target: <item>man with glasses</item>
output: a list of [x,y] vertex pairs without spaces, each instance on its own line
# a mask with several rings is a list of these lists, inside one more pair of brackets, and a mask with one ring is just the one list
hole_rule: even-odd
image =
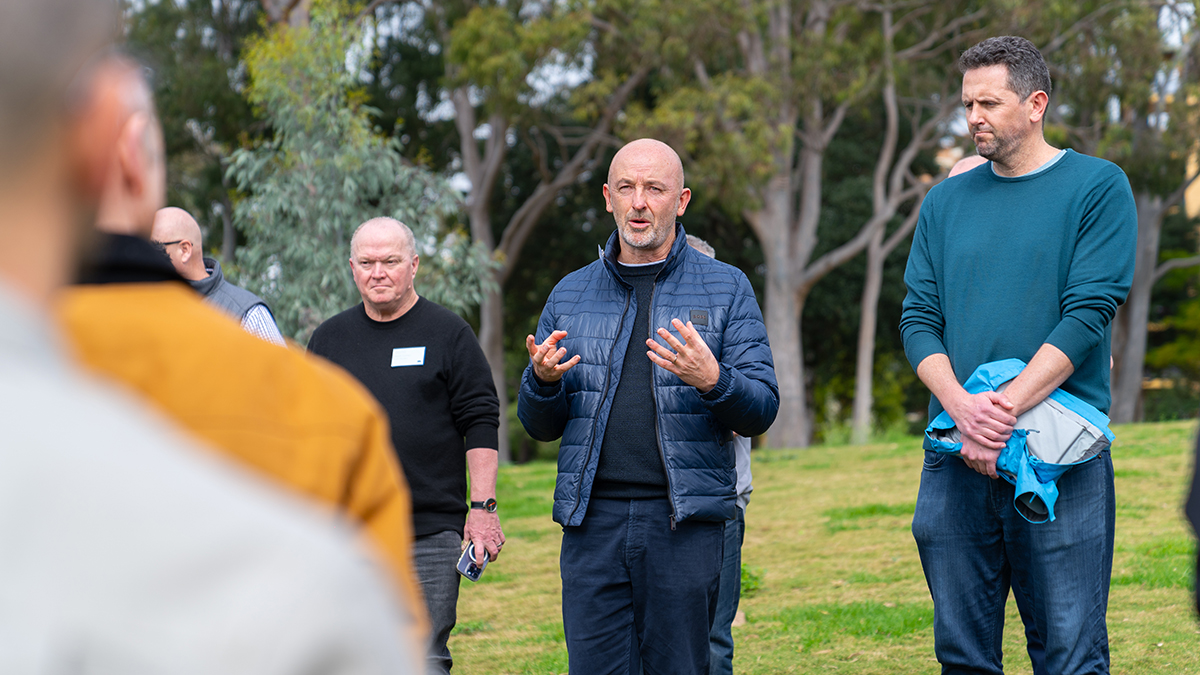
[[172,206],[158,210],[154,222],[151,240],[164,250],[177,271],[210,303],[239,320],[246,331],[273,344],[284,345],[284,340],[266,303],[255,294],[230,283],[224,277],[219,261],[202,256],[202,235],[199,225],[187,211]]

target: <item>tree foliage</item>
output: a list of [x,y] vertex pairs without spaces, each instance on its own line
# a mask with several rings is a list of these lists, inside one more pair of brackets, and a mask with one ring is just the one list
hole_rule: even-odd
[[223,261],[231,263],[237,237],[232,225],[231,187],[225,179],[221,163],[245,132],[263,127],[241,92],[246,74],[240,51],[246,38],[259,32],[261,12],[257,3],[249,0],[175,0],[148,4],[128,16],[127,47],[150,67],[168,156],[168,202],[191,212],[202,226],[206,250],[220,249]]
[[[1043,50],[1055,80],[1045,132],[1052,144],[1111,159],[1125,169],[1146,213],[1161,224],[1161,245],[1151,253],[1153,300],[1148,302],[1152,375],[1170,377],[1196,374],[1196,276],[1166,259],[1197,259],[1194,227],[1175,205],[1198,136],[1195,34],[1165,39],[1163,12],[1194,20],[1193,2],[1145,0],[913,0],[864,3],[845,0],[376,0],[353,7],[301,0],[148,0],[127,10],[130,41],[154,68],[171,164],[171,203],[190,209],[209,227],[237,208],[238,239],[246,244],[230,272],[269,299],[288,333],[301,338],[320,319],[357,301],[345,262],[350,231],[367,216],[394,215],[414,226],[422,245],[420,292],[461,310],[480,300],[479,314],[469,311],[504,395],[528,360],[523,342],[554,283],[591,259],[614,226],[599,194],[607,161],[622,142],[641,135],[659,136],[680,151],[694,196],[683,224],[715,245],[719,257],[744,269],[764,304],[786,407],[781,422],[808,417],[813,437],[837,438],[854,397],[855,335],[865,326],[872,269],[880,285],[873,369],[874,423],[888,427],[921,408],[928,395],[905,361],[896,329],[903,286],[905,216],[918,208],[917,185],[942,171],[924,149],[910,162],[900,155],[939,107],[959,100],[956,53],[987,35],[1023,34]],[[972,150],[949,121],[932,138]],[[465,200],[456,199],[441,180],[452,177],[471,185]]]
[[465,233],[445,228],[445,218],[459,208],[459,199],[440,177],[405,163],[398,139],[384,135],[372,123],[373,109],[362,104],[357,74],[346,66],[361,54],[361,33],[346,4],[315,2],[308,26],[276,27],[247,45],[246,60],[249,72],[248,98],[270,122],[273,135],[233,154],[227,171],[245,197],[236,204],[235,219],[249,243],[238,251],[239,280],[269,301],[285,333],[302,340],[323,320],[358,300],[347,266],[349,237],[358,225],[371,217],[390,216],[413,228],[422,260],[420,289],[426,297],[461,312],[480,301],[489,265],[485,253],[472,245]]

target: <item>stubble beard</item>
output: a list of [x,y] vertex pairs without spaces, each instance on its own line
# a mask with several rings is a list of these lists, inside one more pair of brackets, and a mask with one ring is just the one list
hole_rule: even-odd
[[1002,165],[1006,165],[1008,160],[1012,156],[1017,145],[1012,137],[1001,135],[993,129],[990,133],[992,137],[992,141],[980,142],[976,141],[975,143],[978,155],[984,158]]
[[[643,250],[652,250],[661,246],[667,239],[670,229],[666,227],[660,227],[652,214],[644,214],[638,211],[630,214],[624,219],[623,225],[618,228],[622,243],[634,249]],[[650,228],[643,233],[635,233],[629,224],[631,218],[644,218],[652,223]],[[634,239],[640,237],[640,241]]]

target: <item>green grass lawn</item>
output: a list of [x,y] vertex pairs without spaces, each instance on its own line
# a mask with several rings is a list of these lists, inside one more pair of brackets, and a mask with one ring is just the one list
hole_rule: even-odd
[[[938,673],[932,647],[933,610],[909,528],[923,460],[918,438],[889,443],[753,453],[754,492],[748,511],[743,561],[760,579],[759,589],[741,602],[748,623],[734,629],[736,673]],[[1191,614],[1192,538],[1180,511],[1189,473],[1194,423],[1180,422],[1117,427],[1114,453],[1117,493],[1117,525],[1113,579],[1108,618],[1114,674],[1200,674],[1200,627]],[[450,644],[459,675],[513,673],[566,674],[567,664],[561,620],[558,554],[562,530],[549,517],[556,467],[545,463],[501,468],[498,498],[508,542],[503,555],[476,585],[464,581],[459,602],[459,622]],[[1010,601],[1005,637],[1006,672],[1030,673],[1016,608]]]

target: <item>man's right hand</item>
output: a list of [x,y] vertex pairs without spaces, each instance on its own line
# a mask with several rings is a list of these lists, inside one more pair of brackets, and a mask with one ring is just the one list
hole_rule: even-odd
[[566,348],[556,348],[559,341],[567,336],[567,331],[556,330],[552,332],[544,342],[538,345],[533,335],[527,335],[526,343],[535,374],[541,382],[551,383],[560,380],[563,374],[579,362],[581,357],[577,354],[565,363],[559,363],[566,353]]
[[962,439],[962,447],[960,455],[964,462],[972,469],[993,479],[997,479],[996,465],[1000,454],[1000,450],[994,450],[981,446],[965,435]]
[[962,391],[960,395],[946,402],[946,408],[963,437],[964,449],[968,440],[982,449],[997,451],[1001,450],[1011,435],[1016,418],[1011,412],[1014,406],[1004,394],[996,392],[985,392],[978,394],[972,394]]

